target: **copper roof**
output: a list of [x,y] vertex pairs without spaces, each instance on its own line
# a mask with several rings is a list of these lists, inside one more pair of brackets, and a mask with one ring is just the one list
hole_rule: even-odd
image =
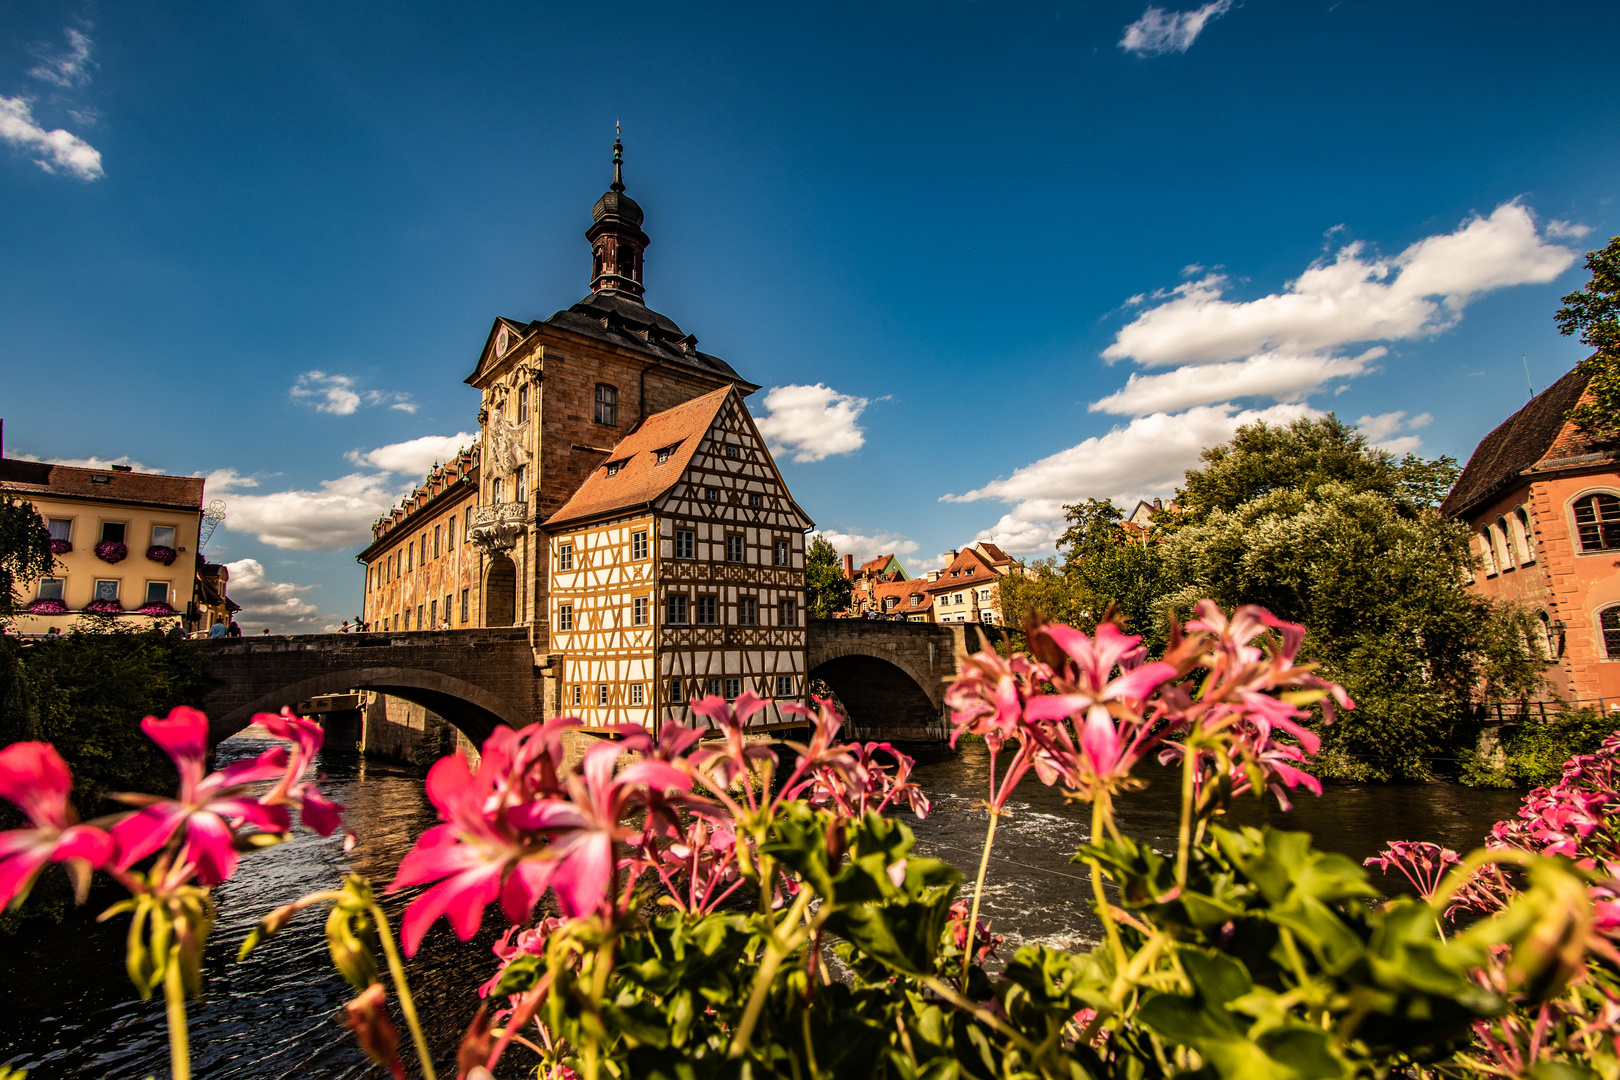
[[169,507],[201,512],[205,479],[198,477],[182,477],[108,469],[92,469],[15,459],[0,459],[0,491],[28,496],[76,498],[94,501]]
[[1589,378],[1577,368],[1564,376],[1497,427],[1479,443],[1450,493],[1439,508],[1447,516],[1458,516],[1513,484],[1523,473],[1556,449],[1559,456],[1573,456],[1597,449],[1596,445],[1582,436],[1563,417],[1581,399]]
[[[681,478],[699,445],[734,387],[729,385],[646,418],[609,453],[602,463],[593,470],[567,502],[545,524],[547,528],[566,522],[651,504],[671,489]],[[670,449],[670,457],[662,464],[657,463],[657,450]],[[617,466],[610,476],[609,467]]]

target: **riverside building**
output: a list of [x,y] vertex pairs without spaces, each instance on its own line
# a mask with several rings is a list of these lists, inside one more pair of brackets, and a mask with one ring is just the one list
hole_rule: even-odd
[[[590,292],[582,301],[541,321],[496,317],[467,382],[481,393],[478,444],[438,470],[400,507],[373,526],[373,542],[357,557],[366,569],[366,627],[393,632],[471,627],[523,626],[544,673],[547,715],[579,714],[593,727],[630,719],[690,718],[688,702],[706,692],[805,698],[804,533],[812,523],[794,503],[743,401],[758,388],[724,361],[697,348],[697,338],[643,303],[647,237],[642,208],[624,192],[621,143],[614,142],[613,183],[592,207]],[[791,609],[797,630],[779,623]],[[738,536],[744,558],[729,556]]]
[[1539,629],[1534,644],[1543,652],[1551,694],[1567,702],[1620,713],[1620,462],[1615,445],[1581,433],[1563,415],[1586,396],[1587,377],[1576,370],[1567,374],[1488,434],[1475,450],[1440,510],[1468,524],[1480,564],[1469,587],[1482,595],[1519,604],[1531,612]]

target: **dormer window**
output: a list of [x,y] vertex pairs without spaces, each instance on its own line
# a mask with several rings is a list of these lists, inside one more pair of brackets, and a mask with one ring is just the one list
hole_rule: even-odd
[[666,447],[656,450],[656,464],[662,465],[668,461],[673,452],[679,445],[679,442]]
[[623,462],[619,461],[610,462],[605,465],[605,472],[608,477],[613,477],[619,472]]

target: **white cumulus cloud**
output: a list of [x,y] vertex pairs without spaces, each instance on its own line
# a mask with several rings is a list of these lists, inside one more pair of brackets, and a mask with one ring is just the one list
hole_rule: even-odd
[[1316,355],[1355,342],[1407,340],[1433,335],[1455,325],[1467,303],[1478,294],[1511,285],[1552,282],[1576,260],[1574,250],[1544,241],[1529,209],[1516,201],[1500,205],[1489,217],[1474,216],[1455,231],[1417,241],[1391,260],[1367,256],[1360,242],[1341,247],[1333,261],[1313,264],[1282,291],[1249,302],[1222,299],[1228,279],[1216,274],[1182,284],[1119,331],[1102,356],[1110,360],[1129,358],[1146,367],[1223,362],[1271,351]]
[[1552,219],[1547,222],[1545,229],[1546,234],[1554,238],[1573,239],[1583,238],[1591,232],[1591,227],[1586,225],[1559,219]]
[[67,50],[53,53],[43,46],[35,51],[41,62],[27,72],[31,77],[64,88],[74,88],[86,85],[90,80],[90,71],[94,65],[91,59],[92,40],[85,34],[75,28],[68,28],[64,31],[68,41]]
[[864,433],[857,421],[869,403],[868,399],[840,393],[820,383],[812,385],[792,385],[773,387],[766,395],[763,403],[769,413],[756,419],[757,427],[770,444],[773,453],[791,453],[796,463],[820,461],[829,456],[852,453],[864,444]]
[[979,536],[1020,555],[1046,547],[1062,530],[1063,506],[1092,498],[1112,499],[1128,508],[1139,498],[1170,495],[1205,448],[1228,440],[1239,426],[1262,421],[1279,425],[1318,412],[1302,404],[1278,404],[1262,410],[1239,410],[1235,404],[1227,403],[1194,407],[1179,414],[1154,413],[1016,470],[1009,476],[961,495],[945,495],[940,501],[967,502],[994,500],[1013,506],[997,525]]
[[1355,356],[1291,355],[1278,352],[1264,353],[1245,359],[1205,365],[1188,365],[1158,375],[1131,374],[1124,388],[1089,405],[1090,410],[1130,416],[1177,410],[1216,401],[1259,396],[1285,402],[1301,400],[1330,380],[1365,374],[1372,362],[1386,355],[1388,350],[1380,345]]
[[1210,21],[1228,12],[1232,5],[1232,0],[1212,0],[1193,10],[1182,12],[1171,12],[1156,6],[1148,6],[1140,18],[1125,28],[1124,35],[1118,44],[1122,49],[1148,58],[1174,52],[1187,52]]
[[227,595],[243,608],[235,617],[244,634],[257,634],[268,628],[273,634],[319,633],[338,630],[339,620],[322,613],[317,606],[302,597],[318,586],[271,581],[260,561],[249,558],[225,563],[229,573]]
[[857,565],[884,554],[909,555],[917,551],[919,546],[917,542],[904,538],[899,534],[883,531],[873,535],[853,534],[829,530],[817,530],[812,536],[819,534],[827,539],[841,555],[848,554],[853,555]]
[[[1433,419],[1432,414],[1425,412],[1409,418],[1405,410],[1401,410],[1375,415],[1364,415],[1357,420],[1357,425],[1370,441],[1378,448],[1399,455],[1415,452],[1422,444],[1421,437],[1411,433],[1428,425]],[[1404,430],[1407,434],[1399,435]]]
[[313,405],[316,411],[341,416],[353,415],[363,404],[368,406],[387,405],[392,409],[414,414],[420,406],[410,400],[410,395],[400,392],[358,389],[356,377],[339,374],[330,374],[317,370],[311,370],[298,376],[289,392],[293,400]]
[[351,450],[345,456],[353,464],[416,477],[424,476],[433,466],[451,460],[463,449],[474,444],[479,439],[476,433],[461,432],[450,436],[424,436],[411,440],[383,446],[369,451]]
[[85,180],[94,180],[104,176],[100,152],[83,139],[63,129],[46,130],[32,115],[32,104],[27,98],[0,96],[0,139],[30,155],[40,168],[49,173],[65,172]]
[[338,550],[370,543],[372,522],[391,508],[404,491],[389,484],[385,475],[356,473],[321,482],[319,490],[293,490],[264,494],[233,494],[226,498],[227,512],[224,527],[229,531],[255,535],[260,542],[277,548],[301,550]]

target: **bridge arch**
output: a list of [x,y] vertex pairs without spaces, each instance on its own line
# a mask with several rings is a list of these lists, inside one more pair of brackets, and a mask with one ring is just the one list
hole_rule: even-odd
[[353,690],[371,690],[424,706],[462,731],[477,746],[502,723],[519,729],[528,719],[497,696],[469,682],[440,672],[401,668],[355,668],[328,671],[270,691],[224,715],[210,718],[210,738],[215,744],[247,727],[256,713],[271,712],[317,696],[346,693]]
[[944,689],[956,672],[950,633],[926,624],[890,624],[853,620],[817,623],[811,636],[808,660],[809,678],[822,680],[831,688],[848,715],[851,737],[916,741],[937,740],[944,734]]

